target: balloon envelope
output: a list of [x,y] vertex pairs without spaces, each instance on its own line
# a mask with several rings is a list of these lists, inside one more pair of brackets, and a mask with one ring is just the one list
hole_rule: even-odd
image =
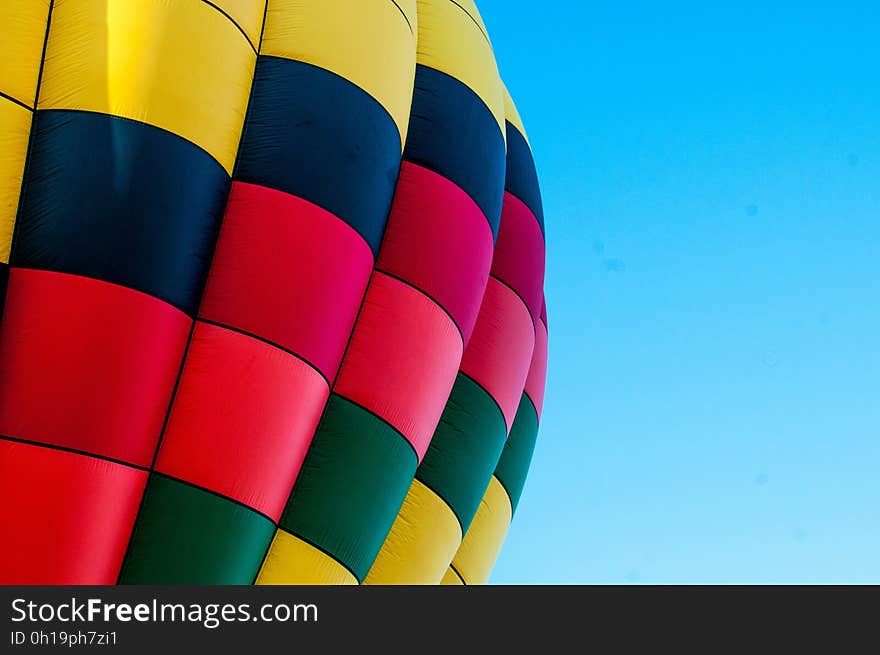
[[[13,0],[0,6],[0,521],[0,582],[66,584],[355,584],[373,580],[440,582],[476,515],[487,484],[523,477],[528,463],[506,464],[541,344],[544,261],[543,213],[535,168],[521,120],[501,81],[486,28],[473,1],[252,0],[201,2],[189,0]],[[410,543],[400,568],[383,565],[401,538]],[[412,540],[397,529],[407,511],[415,512]]]

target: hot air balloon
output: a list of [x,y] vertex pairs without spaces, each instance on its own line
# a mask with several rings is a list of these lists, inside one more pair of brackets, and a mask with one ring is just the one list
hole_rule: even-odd
[[[512,515],[538,427],[522,404],[538,407],[546,361],[546,319],[541,319],[544,267],[543,214],[535,169],[523,124],[501,81],[486,28],[473,2],[441,0],[11,0],[0,5],[0,526],[0,584],[282,584],[439,583],[480,532],[494,484],[504,487]],[[484,582],[495,556],[483,555],[464,582]]]

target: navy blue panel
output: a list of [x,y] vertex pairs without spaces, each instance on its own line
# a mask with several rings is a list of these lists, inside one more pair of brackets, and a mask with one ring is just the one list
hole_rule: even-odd
[[524,202],[538,219],[543,234],[544,231],[544,216],[540,188],[532,153],[528,143],[518,129],[507,122],[507,153],[506,190]]
[[235,172],[235,179],[274,188],[305,199],[328,210],[353,227],[377,254],[387,220],[400,167],[401,153],[400,135],[393,119],[377,101],[354,84],[326,70],[305,63],[269,56],[260,56],[256,68],[254,87]]
[[198,306],[226,202],[230,180],[223,167],[206,152],[170,132],[127,119],[81,111],[49,110],[36,112],[33,125],[32,147],[22,193],[11,258],[11,265],[75,274],[104,280],[148,293],[194,315]]
[[439,71],[419,65],[416,71],[412,111],[404,156],[406,160],[437,172],[455,183],[471,196],[484,213],[492,229],[493,235],[497,236],[502,207],[505,173],[505,150],[504,139],[497,122],[487,106],[471,89],[456,79]]

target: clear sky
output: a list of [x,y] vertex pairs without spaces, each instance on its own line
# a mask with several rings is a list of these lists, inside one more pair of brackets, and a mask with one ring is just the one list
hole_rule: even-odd
[[880,141],[880,6],[873,2],[675,2],[483,0],[477,2],[490,31],[501,71],[523,115],[539,168],[547,219],[550,374],[544,419],[529,482],[492,580],[497,583],[769,583],[880,582]]

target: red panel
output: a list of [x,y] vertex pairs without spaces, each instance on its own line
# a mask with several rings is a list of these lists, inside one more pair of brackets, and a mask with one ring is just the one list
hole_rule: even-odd
[[515,416],[523,390],[534,346],[534,326],[533,321],[521,299],[508,287],[494,278],[490,277],[473,336],[463,356],[461,371],[475,380],[490,393],[502,409],[509,430]]
[[538,319],[542,308],[545,267],[545,244],[539,224],[532,212],[520,199],[508,192],[505,192],[501,222],[492,265],[492,274],[506,283],[518,293],[526,303],[533,318]]
[[147,478],[145,471],[95,458],[42,447],[0,440],[0,584],[83,584],[98,585],[115,584]]
[[372,281],[335,389],[337,393],[367,408],[383,418],[400,431],[410,441],[421,460],[428,446],[451,390],[462,354],[461,338],[454,324],[443,310],[418,290],[380,273],[376,273]]
[[151,463],[183,354],[192,321],[179,310],[151,296],[106,282],[66,274],[12,268],[5,311],[0,332],[0,435],[72,448],[146,467]]
[[536,407],[539,419],[541,417],[544,399],[548,359],[548,335],[546,325],[540,320],[536,322],[536,331],[535,346],[529,371],[525,386],[525,392]]
[[235,499],[275,519],[279,519],[316,428],[329,392],[327,384],[317,371],[287,352],[248,336],[208,324],[198,323],[195,331],[156,466],[157,470]]
[[397,276],[425,291],[450,313],[462,331],[466,343],[472,332],[488,277],[493,251],[493,236],[488,222],[478,206],[467,193],[441,175],[405,161],[402,168],[391,213],[378,258],[377,268]]
[[279,191],[234,181],[199,316],[254,334],[286,348],[314,364],[331,380],[335,376],[373,267],[373,257],[370,248],[352,228],[332,214],[304,200]]

